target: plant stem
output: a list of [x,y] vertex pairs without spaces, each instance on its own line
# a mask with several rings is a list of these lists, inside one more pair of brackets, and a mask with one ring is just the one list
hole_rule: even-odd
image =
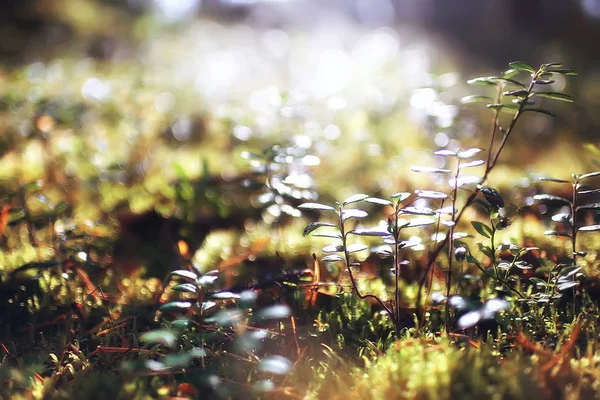
[[[527,89],[527,93],[524,99],[519,103],[519,107],[513,117],[509,126],[505,131],[504,137],[495,153],[491,150],[496,132],[499,126],[499,110],[495,110],[490,136],[490,147],[488,150],[488,159],[486,163],[485,171],[482,178],[482,182],[485,182],[496,164],[502,151],[504,148],[510,135],[514,129],[520,117],[523,113],[529,97],[535,85],[535,82],[542,71],[538,70],[533,76]],[[424,313],[422,301],[422,290],[431,267],[442,250],[449,242],[449,237],[446,237],[443,241],[439,243],[430,255],[425,271],[422,275],[419,284],[416,308],[417,315],[421,326],[424,321]],[[465,211],[475,200],[480,191],[480,187],[476,187],[467,199],[463,207],[455,218],[455,223],[459,222]],[[502,90],[503,86],[499,85],[497,97],[502,98]]]
[[343,217],[343,207],[340,207],[339,213],[340,217],[339,221],[340,223],[340,231],[342,238],[342,244],[344,248],[344,254],[346,267],[348,272],[353,289],[358,297],[359,299],[363,299],[370,298],[374,300],[381,305],[381,306],[392,319],[396,327],[398,327],[398,321],[394,318],[394,314],[392,310],[387,306],[383,302],[378,296],[371,294],[361,294],[359,290],[352,271],[351,264],[350,254],[347,250],[347,235],[350,233],[345,231],[345,227]]

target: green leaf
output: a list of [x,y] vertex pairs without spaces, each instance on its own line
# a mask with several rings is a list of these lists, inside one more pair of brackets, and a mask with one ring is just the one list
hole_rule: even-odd
[[566,180],[556,178],[546,177],[541,177],[537,179],[537,180],[541,182],[544,181],[559,183],[572,183]]
[[389,233],[386,229],[379,227],[373,227],[375,228],[357,229],[353,230],[349,232],[349,233],[360,236],[370,236],[385,237],[390,236],[390,231]]
[[491,238],[493,234],[493,231],[491,227],[481,222],[477,221],[471,221],[471,223],[475,230],[481,235],[487,238]]
[[516,61],[514,62],[509,63],[510,67],[517,70],[522,71],[531,72],[529,73],[535,74],[536,71],[534,67],[528,63],[523,61]]
[[434,155],[443,156],[457,156],[457,153],[453,151],[445,149],[441,149],[434,152]]
[[198,275],[195,273],[191,271],[187,270],[175,270],[170,273],[171,278],[172,277],[178,277],[192,280],[196,281],[198,279]]
[[432,209],[425,207],[418,207],[408,206],[410,207],[405,207],[400,210],[401,213],[415,215],[420,215],[431,216],[435,215],[435,213]]
[[174,302],[170,302],[166,303],[159,307],[159,311],[167,313],[186,312],[193,306],[193,303],[188,301],[172,301]]
[[567,282],[562,282],[556,285],[557,290],[562,291],[578,286],[579,282],[577,281],[565,281]]
[[410,168],[412,172],[431,173],[448,173],[452,171],[448,169],[439,168],[435,167],[417,166],[411,166]]
[[533,81],[534,84],[541,85],[549,85],[555,83],[555,81],[550,79],[540,79]]
[[364,218],[368,216],[368,214],[366,211],[359,209],[346,209],[342,210],[342,220],[345,221],[350,218]]
[[415,190],[415,194],[419,197],[421,198],[432,199],[444,199],[448,197],[449,196],[445,193],[436,191],[426,190]]
[[563,93],[553,92],[533,92],[532,95],[539,97],[547,98],[560,101],[570,102],[574,102],[575,99],[571,96]]
[[519,104],[511,103],[507,103],[509,104],[488,104],[487,107],[491,109],[502,110],[517,110],[520,108]]
[[550,68],[559,68],[563,66],[563,64],[558,62],[552,62],[550,63],[546,63],[541,65],[541,68],[545,70],[545,69]]
[[571,201],[562,197],[546,194],[541,194],[533,196],[533,201],[545,202],[562,203],[567,205],[571,204]]
[[488,103],[493,101],[491,97],[486,96],[476,95],[470,95],[464,97],[460,100],[462,104],[468,104],[479,103],[483,102]]
[[410,197],[411,193],[407,192],[399,192],[391,195],[390,197],[398,203],[400,203],[404,201],[408,198]]
[[599,209],[600,207],[600,202],[598,203],[593,203],[584,205],[577,207],[577,210],[586,209]]
[[524,97],[528,95],[530,93],[526,90],[524,89],[521,89],[517,90],[506,91],[502,94],[505,96],[511,96]]
[[299,209],[308,210],[330,211],[338,211],[334,207],[327,205],[319,203],[304,203],[298,206]]
[[587,226],[584,226],[579,228],[578,231],[590,232],[591,231],[600,231],[600,225],[591,225]]
[[497,85],[500,83],[512,84],[523,88],[527,87],[523,84],[515,80],[508,78],[496,76],[491,76],[489,77],[483,77],[472,79],[466,82],[469,84],[478,84]]
[[393,206],[393,202],[390,201],[386,199],[382,199],[373,197],[369,197],[364,200],[364,201],[369,203],[374,204],[389,206]]
[[594,171],[596,172],[592,172],[584,174],[579,177],[579,180],[581,180],[597,176],[600,176],[600,171]]
[[344,247],[343,245],[339,245],[329,244],[331,245],[327,245],[322,248],[322,251],[326,253],[339,252],[340,252],[344,251]]
[[344,201],[343,201],[342,205],[346,205],[362,201],[368,198],[370,196],[363,194],[356,194],[351,196]]
[[210,299],[219,300],[231,300],[240,299],[241,295],[239,293],[235,293],[228,291],[222,291],[220,292],[212,293],[209,297]]
[[343,257],[337,254],[330,254],[322,258],[322,261],[325,262],[334,262],[345,261]]
[[196,293],[198,289],[197,286],[191,283],[184,283],[173,286],[171,289],[174,291],[179,292]]
[[314,231],[322,227],[338,227],[335,224],[327,222],[310,222],[305,228],[303,232],[303,236],[305,237]]
[[155,330],[142,334],[140,337],[140,341],[153,345],[159,344],[168,347],[173,348],[177,343],[177,338],[173,332],[166,330]]
[[517,69],[512,68],[507,70],[502,74],[502,77],[507,78],[511,78],[516,75],[520,72],[522,72]]
[[554,69],[547,71],[551,73],[556,73],[569,76],[578,76],[578,74],[575,70],[571,69],[567,69],[557,68],[558,69]]
[[524,109],[523,112],[529,111],[543,114],[554,117],[556,116],[556,114],[548,110],[539,108],[534,108],[536,109]]
[[462,151],[457,152],[457,157],[460,159],[468,159],[473,157],[483,151],[483,149],[475,147]]

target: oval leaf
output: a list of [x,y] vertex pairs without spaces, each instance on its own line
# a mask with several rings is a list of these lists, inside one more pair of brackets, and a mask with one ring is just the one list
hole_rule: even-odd
[[435,213],[432,209],[425,207],[418,207],[408,206],[410,207],[405,207],[400,210],[401,213],[415,215],[431,215],[429,216],[435,215]]
[[381,237],[390,236],[390,231],[389,233],[386,229],[379,227],[373,227],[375,228],[357,229],[353,230],[349,232],[355,235],[362,236],[376,236]]
[[191,271],[187,270],[175,270],[170,273],[171,278],[172,277],[179,277],[187,279],[194,280],[194,281],[198,279],[198,275],[195,273]]
[[411,166],[410,168],[412,172],[429,173],[448,173],[452,171],[448,169],[439,168],[435,167],[415,166]]
[[562,203],[567,205],[571,204],[571,201],[567,199],[558,196],[546,194],[541,194],[533,196],[534,201],[545,202]]
[[491,238],[493,234],[492,228],[485,224],[481,222],[477,221],[471,221],[471,224],[478,233],[483,236],[487,238]]
[[335,262],[344,261],[344,258],[341,256],[337,254],[331,254],[322,258],[322,261],[325,262]]
[[193,304],[192,302],[186,301],[172,301],[174,302],[170,302],[166,303],[159,307],[159,311],[164,312],[170,313],[181,312],[187,312],[189,308],[191,308]]
[[370,197],[364,200],[364,201],[369,203],[374,204],[389,206],[393,206],[393,203],[390,201],[386,199],[374,198],[375,197]]
[[363,194],[357,194],[353,195],[348,198],[342,203],[344,206],[350,204],[362,201],[368,198],[370,196]]
[[306,236],[319,228],[324,227],[336,227],[336,225],[332,223],[324,222],[310,222],[305,228],[303,232],[303,236]]
[[493,101],[490,97],[478,95],[470,95],[462,98],[461,98],[460,102],[463,104],[469,104],[485,102],[485,103],[489,103]]
[[327,205],[319,203],[304,203],[298,206],[299,209],[308,210],[330,211],[337,211],[334,207]]
[[600,225],[591,225],[587,226],[584,226],[579,228],[578,231],[588,232],[595,231],[600,231]]
[[528,63],[523,61],[516,61],[514,62],[509,63],[510,67],[517,70],[522,71],[531,72],[529,73],[535,74],[536,71],[534,67]]
[[177,337],[171,331],[165,330],[156,330],[145,333],[140,336],[140,341],[150,344],[154,345],[159,344],[168,347],[174,347],[177,343]]
[[575,99],[571,96],[563,93],[551,92],[535,92],[531,94],[540,97],[547,98],[560,101],[569,102],[574,102]]
[[391,195],[390,198],[391,198],[397,202],[400,203],[410,197],[411,193],[407,192],[399,192]]
[[359,209],[346,209],[342,211],[342,220],[344,221],[350,218],[363,218],[369,215],[366,211]]
[[444,199],[448,197],[449,196],[445,193],[436,191],[426,190],[415,190],[415,193],[418,197],[430,199]]

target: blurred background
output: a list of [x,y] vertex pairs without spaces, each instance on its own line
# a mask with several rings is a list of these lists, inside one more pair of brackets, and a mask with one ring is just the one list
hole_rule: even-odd
[[[431,148],[485,145],[489,115],[484,108],[460,107],[460,97],[485,90],[464,85],[469,78],[500,73],[510,61],[521,60],[535,64],[559,61],[581,75],[567,81],[559,76],[551,89],[576,96],[576,104],[547,104],[559,117],[531,116],[524,120],[504,162],[527,170],[521,173],[565,174],[567,170],[584,172],[595,167],[595,155],[582,149],[585,143],[598,144],[600,121],[600,64],[597,47],[600,37],[600,0],[487,0],[483,1],[401,0],[19,0],[0,3],[0,89],[5,114],[0,125],[0,150],[7,154],[17,139],[51,131],[55,155],[63,155],[67,175],[113,177],[131,182],[131,174],[160,172],[169,179],[178,174],[168,169],[177,160],[191,178],[201,173],[198,155],[225,178],[237,174],[241,166],[232,149],[264,149],[276,143],[300,147],[322,159],[330,181],[348,182],[349,173],[355,185],[331,190],[336,197],[357,190],[392,191],[410,181],[409,165],[440,163],[430,156]],[[29,164],[32,179],[39,159],[32,149]],[[515,175],[505,170],[501,175],[514,183]],[[154,146],[158,138],[174,151]],[[8,162],[3,176],[18,168]],[[374,171],[387,171],[385,178]]]

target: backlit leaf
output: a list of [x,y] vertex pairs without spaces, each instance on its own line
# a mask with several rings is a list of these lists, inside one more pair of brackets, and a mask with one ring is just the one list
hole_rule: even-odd
[[369,203],[374,204],[389,206],[393,206],[393,203],[390,201],[386,199],[375,198],[373,197],[368,197],[370,198],[366,198],[364,201]]
[[175,301],[167,303],[166,303],[159,307],[159,311],[168,313],[181,312],[187,312],[193,305],[193,303],[188,301]]
[[400,210],[401,213],[416,215],[435,215],[435,213],[432,209],[425,207],[418,207],[408,206],[410,207],[405,207]]
[[195,273],[191,271],[187,270],[175,270],[170,273],[171,278],[172,277],[179,277],[187,279],[194,280],[194,281],[198,279],[198,275]]
[[369,215],[366,211],[359,209],[345,209],[343,210],[342,211],[342,220],[344,221],[350,218],[363,218]]
[[515,69],[517,70],[529,72],[533,74],[535,74],[536,70],[535,69],[532,65],[526,62],[522,61],[515,61],[515,62],[508,63],[510,67]]
[[336,225],[332,223],[324,222],[310,222],[305,228],[303,232],[303,236],[307,236],[308,235],[319,228],[324,227],[336,227]]
[[153,345],[159,344],[168,347],[174,347],[177,343],[177,338],[173,332],[166,330],[155,330],[142,334],[140,337],[140,341]]
[[486,96],[476,95],[470,95],[464,97],[460,100],[462,104],[468,104],[479,103],[484,102],[489,103],[493,101],[490,97]]
[[461,159],[467,159],[472,157],[483,151],[483,149],[474,147],[475,148],[470,148],[466,150],[462,151],[457,152],[457,157]]
[[456,152],[449,150],[445,149],[441,149],[434,152],[434,155],[443,156],[456,156],[457,154]]
[[335,262],[344,261],[344,258],[341,256],[337,254],[330,254],[322,258],[322,261],[325,262]]
[[558,196],[546,194],[539,194],[539,195],[532,196],[535,201],[543,202],[562,203],[567,205],[571,204],[571,201],[567,199]]
[[485,162],[484,160],[478,159],[470,162],[464,163],[460,163],[459,168],[460,169],[461,169],[480,166],[484,164]]
[[600,171],[594,171],[596,172],[592,172],[581,175],[579,178],[581,180],[597,176],[600,176]]
[[332,211],[338,211],[333,207],[328,205],[317,203],[304,203],[298,206],[299,209],[308,210]]
[[448,197],[449,196],[445,193],[436,191],[426,190],[415,190],[415,193],[418,197],[430,199],[444,199]]
[[548,115],[554,117],[557,115],[550,111],[545,109],[536,108],[534,109],[524,109],[523,112],[529,111],[543,114]]
[[579,228],[578,230],[580,231],[587,232],[596,231],[600,231],[600,225],[587,225],[589,226],[584,226]]
[[534,92],[533,95],[540,97],[547,98],[560,101],[570,102],[574,102],[575,99],[571,96],[563,93],[551,92]]
[[327,253],[336,252],[340,252],[344,250],[344,246],[340,245],[335,245],[331,244],[331,245],[324,246],[322,249],[323,252]]
[[410,197],[411,193],[407,192],[399,192],[391,195],[390,198],[394,199],[396,202],[400,203]]
[[198,289],[197,286],[191,283],[184,283],[182,284],[176,285],[171,288],[174,291],[179,292],[196,293]]
[[417,166],[411,166],[410,168],[412,172],[429,173],[448,173],[452,171],[448,169],[439,168],[435,167]]
[[362,201],[368,198],[370,196],[363,194],[357,194],[353,195],[348,198],[342,203],[344,206],[350,204]]
[[586,209],[599,209],[600,207],[600,202],[598,203],[593,203],[584,205],[577,207],[577,210]]
[[347,251],[348,253],[352,253],[362,251],[368,249],[368,246],[361,244],[352,244],[348,246],[347,247]]
[[349,232],[355,235],[362,236],[375,236],[382,237],[389,236],[390,234],[387,230],[387,229],[379,227],[373,227],[375,228],[357,229]]

